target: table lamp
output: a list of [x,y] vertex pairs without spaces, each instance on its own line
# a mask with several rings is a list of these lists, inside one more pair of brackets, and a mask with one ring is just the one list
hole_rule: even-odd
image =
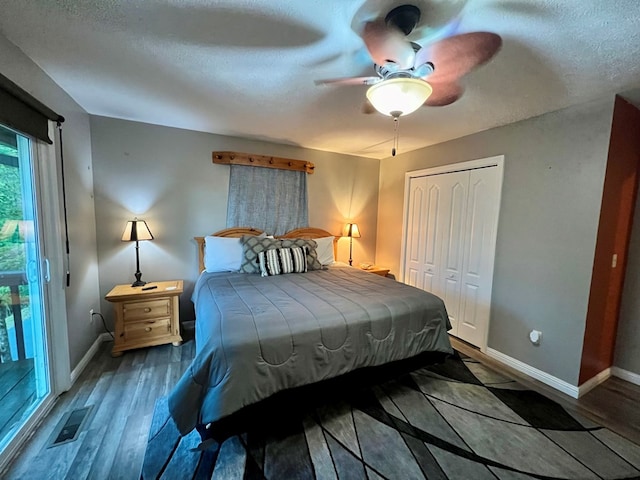
[[139,261],[139,241],[146,240],[153,240],[154,238],[145,221],[136,218],[132,221],[128,221],[126,225],[125,230],[122,237],[122,241],[135,241],[136,259],[136,270],[135,275],[136,281],[130,286],[135,287],[146,285],[146,282],[141,280],[142,273],[140,272]]

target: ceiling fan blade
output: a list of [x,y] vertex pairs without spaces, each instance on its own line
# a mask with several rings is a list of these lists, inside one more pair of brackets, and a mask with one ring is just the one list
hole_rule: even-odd
[[423,47],[415,54],[415,66],[418,67],[427,62],[431,62],[434,66],[434,72],[425,78],[428,82],[443,83],[453,82],[465,75],[475,68],[487,62],[498,52],[503,42],[499,35],[488,32],[473,32],[452,36]]
[[376,64],[383,65],[391,61],[398,65],[402,69],[410,68],[414,65],[415,53],[413,47],[401,31],[391,25],[387,25],[383,18],[375,21],[366,22],[363,30],[362,37],[369,53]]
[[463,96],[464,88],[458,83],[454,81],[447,83],[439,83],[427,82],[432,86],[433,91],[424,104],[426,106],[445,106],[453,103]]
[[319,86],[324,85],[372,85],[382,80],[380,77],[347,77],[343,78],[327,79],[319,80],[315,80],[314,83]]

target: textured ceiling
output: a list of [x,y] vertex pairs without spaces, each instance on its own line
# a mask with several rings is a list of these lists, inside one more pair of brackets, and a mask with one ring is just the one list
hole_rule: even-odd
[[91,114],[296,145],[304,147],[377,158],[389,157],[393,133],[392,120],[379,114],[364,115],[361,111],[367,87],[355,86],[316,87],[313,80],[373,74],[373,65],[357,31],[363,22],[406,2],[420,7],[423,19],[410,38],[422,44],[455,27],[455,34],[478,30],[496,32],[503,37],[503,48],[494,59],[462,79],[467,91],[461,100],[447,107],[424,107],[400,121],[400,153],[595,99],[626,92],[637,101],[640,84],[640,0],[217,0],[0,0],[0,31],[36,63]]

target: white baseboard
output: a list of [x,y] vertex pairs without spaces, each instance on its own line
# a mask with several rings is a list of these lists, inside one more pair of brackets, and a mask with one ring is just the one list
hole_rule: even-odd
[[101,343],[112,339],[110,334],[105,332],[99,335],[86,353],[82,358],[78,364],[73,370],[70,375],[71,387],[84,370],[90,361],[96,353]]
[[611,374],[616,377],[620,378],[636,385],[640,385],[640,375],[614,366],[615,367],[611,367]]
[[537,369],[525,363],[508,356],[500,352],[490,348],[487,348],[487,355],[535,379],[540,381],[545,384],[574,398],[578,398],[580,394],[579,388],[547,373]]
[[605,381],[613,374],[611,368],[607,368],[586,382],[579,386],[579,390],[578,395],[579,397],[585,394]]

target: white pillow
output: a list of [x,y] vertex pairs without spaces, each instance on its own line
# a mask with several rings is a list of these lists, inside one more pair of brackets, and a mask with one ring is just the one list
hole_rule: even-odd
[[317,245],[316,251],[319,262],[324,266],[330,265],[335,262],[333,244],[334,246],[334,236],[329,237],[315,238]]
[[205,271],[210,273],[214,272],[237,271],[240,269],[243,255],[243,249],[239,238],[206,236],[205,240],[204,259]]

